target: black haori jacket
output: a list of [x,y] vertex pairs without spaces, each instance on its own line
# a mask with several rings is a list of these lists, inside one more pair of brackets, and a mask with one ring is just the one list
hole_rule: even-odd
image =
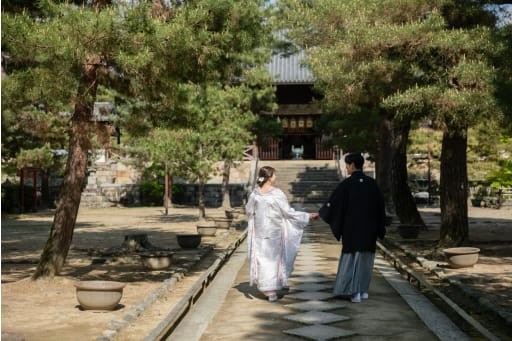
[[342,181],[331,195],[328,201],[322,207],[319,212],[322,219],[329,224],[332,231],[337,240],[342,239],[342,253],[351,253],[367,251],[375,253],[377,237],[383,239],[386,233],[385,224],[385,211],[384,198],[379,188],[374,179],[366,175],[361,171],[355,171],[346,179]]

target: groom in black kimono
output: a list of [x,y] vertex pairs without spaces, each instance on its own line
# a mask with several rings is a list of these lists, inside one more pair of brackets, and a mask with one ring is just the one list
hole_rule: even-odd
[[383,195],[374,179],[363,173],[364,158],[358,153],[352,153],[345,156],[348,177],[339,184],[328,200],[319,211],[320,217],[329,225],[336,239],[342,241],[342,253],[340,258],[336,280],[333,291],[335,295],[350,296],[352,302],[357,303],[364,299],[368,299],[368,293],[374,262],[377,238],[383,239],[386,233],[385,224],[385,208]]

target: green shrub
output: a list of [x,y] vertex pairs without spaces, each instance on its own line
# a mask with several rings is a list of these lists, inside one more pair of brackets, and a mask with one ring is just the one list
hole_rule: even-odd
[[500,168],[496,171],[491,171],[489,175],[486,180],[491,183],[491,186],[495,188],[504,187],[512,187],[512,161],[508,160],[500,160],[498,164]]
[[[155,180],[150,180],[144,182],[139,185],[141,196],[141,204],[147,206],[163,206],[163,200],[165,188],[164,183],[160,183],[159,181]],[[171,189],[172,196],[173,195],[177,194],[180,190],[179,186],[173,185]]]
[[156,181],[147,181],[140,184],[139,187],[141,195],[141,201],[142,205],[154,206],[158,206],[162,205],[163,201],[164,191],[164,184],[161,184]]

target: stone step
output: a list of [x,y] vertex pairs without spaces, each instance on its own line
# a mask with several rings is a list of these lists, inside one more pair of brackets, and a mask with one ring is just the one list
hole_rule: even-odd
[[260,162],[259,167],[267,165],[276,169],[277,177],[276,185],[287,195],[289,201],[293,203],[320,203],[325,202],[340,181],[335,162],[328,160],[291,160],[286,161],[273,161],[269,162],[265,161]]

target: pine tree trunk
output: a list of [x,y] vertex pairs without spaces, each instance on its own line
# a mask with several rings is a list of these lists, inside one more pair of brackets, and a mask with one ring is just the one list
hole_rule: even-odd
[[441,215],[440,246],[453,246],[460,245],[469,239],[468,222],[468,211],[467,202],[468,192],[467,161],[466,154],[467,142],[466,131],[461,129],[457,130],[449,129],[453,132],[458,131],[452,135],[445,133],[443,136],[441,157],[440,192]]
[[198,197],[199,216],[199,220],[203,222],[206,218],[205,203],[205,182],[201,180],[199,182],[198,194],[199,198]]
[[46,277],[53,277],[59,274],[65,262],[72,240],[75,224],[80,203],[82,190],[86,176],[88,157],[88,151],[91,146],[89,134],[89,128],[97,87],[97,72],[100,61],[100,57],[93,57],[88,59],[84,67],[84,71],[81,77],[74,112],[71,121],[69,152],[63,182],[61,188],[54,218],[49,237],[41,254],[38,266],[32,278],[36,279]]
[[44,207],[48,208],[52,206],[50,202],[49,178],[49,173],[47,169],[43,169],[43,171],[41,183],[41,203]]
[[230,199],[229,184],[230,170],[231,166],[228,162],[224,161],[224,169],[222,183],[222,208],[227,209],[231,208]]
[[164,186],[164,195],[163,202],[165,210],[165,214],[166,216],[168,215],[169,199],[169,183],[168,164],[168,160],[165,160],[164,165],[165,163],[165,167]]
[[395,210],[393,203],[392,195],[391,176],[390,178],[391,170],[391,151],[392,129],[392,122],[388,117],[382,119],[379,130],[379,151],[377,154],[378,159],[376,161],[376,180],[384,196],[386,205],[386,211],[391,214],[394,214]]
[[168,202],[170,207],[173,207],[173,197],[172,193],[173,185],[173,178],[172,174],[169,174],[169,185]]
[[394,121],[392,148],[392,164],[391,177],[393,201],[401,224],[425,225],[414,201],[408,182],[407,159],[407,151],[406,151],[410,127],[410,121]]

